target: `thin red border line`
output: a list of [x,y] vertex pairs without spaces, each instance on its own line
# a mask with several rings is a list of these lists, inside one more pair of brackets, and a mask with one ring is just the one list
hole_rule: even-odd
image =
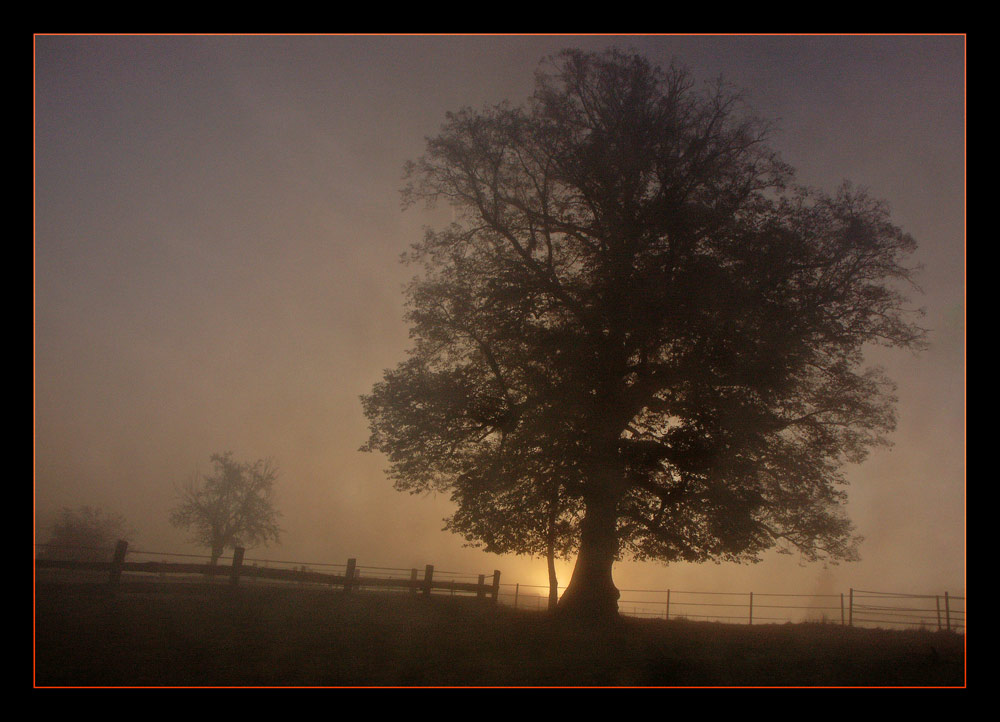
[[36,689],[267,689],[442,689],[565,689],[573,690],[580,689],[762,689],[770,690],[811,689],[966,689],[966,684],[950,686],[941,685],[927,686],[912,685],[888,686],[847,686],[827,685],[805,686],[764,686],[748,685],[696,686],[692,685],[676,686],[618,686],[608,685],[586,686],[504,686],[500,685],[436,686],[397,686],[385,685],[359,686],[283,685],[258,686],[250,685],[242,686],[236,685],[206,686],[135,685],[76,686],[68,685],[35,686]]
[[[33,131],[37,127],[36,42],[38,37],[97,37],[174,37],[178,36],[201,37],[612,37],[616,36],[635,37],[963,37],[963,178],[963,345],[963,354],[967,357],[967,257],[967,33],[653,33],[582,33],[576,34],[542,33],[458,34],[413,33],[257,34],[215,34],[203,33],[183,34],[155,33],[150,34],[50,33],[33,33]],[[966,682],[960,686],[809,686],[742,687],[736,686],[622,687],[399,687],[249,686],[205,687],[129,686],[89,687],[83,686],[53,687],[33,685],[37,689],[345,689],[453,689],[478,688],[563,689],[599,688],[604,689],[962,689],[967,688],[967,632],[963,641]],[[33,431],[37,423],[36,388],[36,348],[37,344],[36,317],[36,254],[33,242]],[[37,540],[36,457],[37,440],[33,432],[33,538]],[[33,678],[36,674],[36,571],[33,564]],[[33,148],[33,241],[36,235],[37,160]],[[967,430],[967,360],[963,365],[963,424]],[[964,551],[967,559],[967,475],[966,471],[964,513],[965,533]],[[963,459],[967,468],[967,442],[963,452]],[[962,576],[967,586],[967,562]]]
[[248,37],[480,37],[484,38],[495,37],[961,37],[966,38],[968,33],[635,33],[621,32],[619,33],[34,33],[32,37]]
[[[967,177],[967,41],[963,34],[963,198],[963,351],[963,428],[966,441],[963,445],[963,467],[965,471],[965,498],[963,519],[965,527],[964,534],[964,571],[963,576],[966,586],[966,597],[968,592],[967,575],[968,558],[967,549],[967,507],[968,503],[967,482],[967,334]],[[967,627],[964,631],[964,665],[965,679],[967,685]]]
[[[35,243],[37,232],[37,207],[36,203],[37,189],[37,140],[36,136],[37,122],[37,50],[36,45],[37,35],[33,39],[33,234],[33,350],[33,490],[33,559],[37,549],[37,486],[36,482],[37,468],[37,440],[36,436],[37,422],[37,402],[36,398],[37,376],[37,283],[36,252]],[[33,684],[37,682],[36,632],[37,586],[37,569],[33,563],[33,618],[32,622],[33,644]]]

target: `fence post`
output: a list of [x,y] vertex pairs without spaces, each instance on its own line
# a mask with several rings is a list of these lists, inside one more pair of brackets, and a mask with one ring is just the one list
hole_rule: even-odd
[[840,593],[840,599],[841,619],[842,627],[845,623],[845,614],[844,597],[843,593]]
[[485,575],[483,574],[478,575],[477,590],[477,599],[483,599],[485,596]]
[[230,581],[232,586],[236,586],[238,585],[240,573],[245,551],[245,548],[236,546],[234,550]]
[[749,624],[752,625],[753,617],[753,593],[751,592],[749,596]]
[[667,593],[666,610],[665,615],[665,619],[669,621],[670,598],[671,591],[668,588]]
[[518,605],[519,587],[519,583],[516,583],[515,586],[514,605],[513,603],[514,609],[517,609]]
[[492,603],[497,605],[499,596],[500,576],[500,570],[494,570],[493,578],[492,591]]
[[946,624],[946,630],[951,632],[950,617],[950,610],[949,593],[946,591],[944,595],[945,602]]
[[117,587],[120,581],[128,545],[127,540],[118,540],[116,545],[113,559],[111,563],[109,581],[110,587]]
[[412,567],[411,572],[410,581],[411,579],[410,591],[411,595],[416,595],[417,591],[418,570]]
[[428,597],[431,593],[431,589],[433,578],[433,572],[434,568],[433,565],[429,564],[425,566],[425,571],[423,583],[423,594]]
[[853,595],[854,591],[851,587],[849,590],[849,626],[853,626]]
[[356,558],[348,558],[344,581],[344,592],[349,593],[354,582],[356,567]]

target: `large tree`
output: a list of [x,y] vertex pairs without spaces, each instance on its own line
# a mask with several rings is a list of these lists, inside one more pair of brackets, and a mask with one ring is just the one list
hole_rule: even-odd
[[498,106],[452,113],[421,159],[408,165],[407,201],[447,201],[456,211],[456,222],[416,243],[408,260],[422,268],[408,289],[408,316],[415,344],[409,356],[362,400],[373,431],[365,448],[386,453],[397,489],[450,489],[459,505],[454,520],[482,514],[507,489],[521,490],[519,514],[531,513],[552,487],[582,510],[576,566],[559,608],[577,614],[615,615],[619,595],[611,577],[615,559],[758,561],[765,549],[797,550],[810,559],[856,559],[858,541],[844,512],[844,463],[858,462],[894,428],[893,387],[880,369],[865,368],[863,352],[868,345],[919,348],[923,334],[905,308],[913,270],[904,263],[916,243],[891,222],[883,205],[846,185],[833,195],[796,187],[791,169],[767,146],[768,125],[752,115],[738,96],[720,83],[699,91],[685,69],[652,67],[644,58],[613,51],[598,55],[566,50],[539,69],[535,94],[526,107]]
[[178,505],[171,511],[170,520],[174,526],[185,528],[192,532],[191,541],[211,549],[211,565],[215,565],[225,550],[236,546],[251,547],[279,541],[281,530],[278,523],[279,513],[274,506],[274,485],[277,479],[277,470],[271,461],[262,459],[252,462],[235,461],[231,452],[211,455],[214,471],[200,479],[194,478],[180,489]]

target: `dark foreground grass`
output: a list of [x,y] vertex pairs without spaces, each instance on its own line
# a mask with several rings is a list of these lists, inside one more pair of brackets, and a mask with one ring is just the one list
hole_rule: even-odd
[[743,626],[679,621],[624,619],[612,628],[557,623],[546,615],[500,608],[470,599],[383,594],[354,594],[318,589],[247,587],[236,590],[199,585],[127,583],[114,595],[98,585],[40,584],[36,585],[35,686],[773,686],[964,686],[964,638],[948,632],[874,630],[815,624]]

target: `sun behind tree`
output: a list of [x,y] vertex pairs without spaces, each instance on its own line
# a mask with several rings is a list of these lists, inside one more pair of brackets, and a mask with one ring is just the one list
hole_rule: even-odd
[[519,534],[507,551],[538,537],[533,517],[550,491],[568,509],[581,510],[576,567],[559,609],[577,616],[615,617],[619,595],[611,573],[616,559],[755,562],[768,549],[800,552],[806,559],[855,559],[858,540],[844,512],[844,464],[862,462],[870,448],[885,444],[895,424],[893,385],[880,369],[863,366],[868,345],[920,349],[924,333],[907,307],[913,269],[904,264],[916,241],[891,223],[884,205],[846,184],[834,195],[794,186],[793,171],[767,146],[769,125],[752,115],[739,96],[720,83],[700,92],[684,68],[658,69],[640,56],[613,51],[596,55],[574,50],[559,54],[539,70],[535,95],[526,107],[499,106],[451,113],[421,159],[408,165],[407,202],[443,201],[454,207],[456,222],[414,244],[410,261],[423,269],[408,289],[408,317],[415,346],[362,400],[372,433],[364,449],[386,453],[397,489],[450,491],[459,506],[450,528],[487,542]]
[[274,507],[274,485],[277,479],[277,470],[270,460],[240,463],[234,460],[231,452],[210,456],[215,469],[200,482],[195,478],[180,490],[180,504],[171,511],[170,520],[174,526],[189,529],[192,533],[191,542],[211,548],[211,564],[215,565],[225,550],[240,546],[246,548],[279,542],[281,530],[277,522],[280,514]]

